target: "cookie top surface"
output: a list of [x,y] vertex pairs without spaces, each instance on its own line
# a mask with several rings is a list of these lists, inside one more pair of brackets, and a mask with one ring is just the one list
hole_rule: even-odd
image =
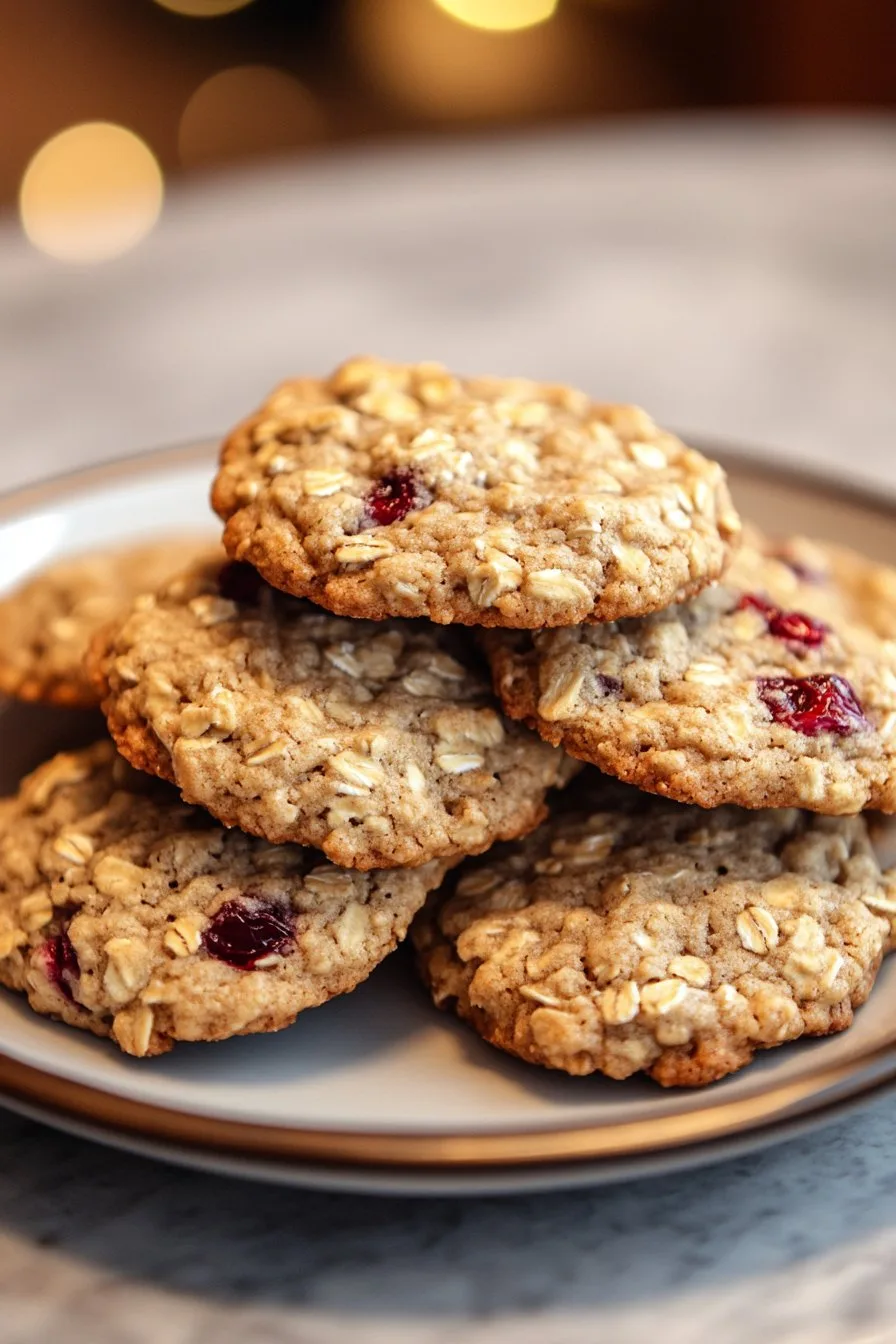
[[107,690],[104,706],[113,736],[131,763],[172,779],[190,802],[199,802],[221,820],[268,839],[316,845],[337,863],[362,868],[422,863],[436,857],[477,853],[499,838],[511,839],[534,827],[544,814],[544,793],[558,778],[564,755],[500,714],[477,648],[467,633],[416,622],[370,623],[343,619],[273,590],[246,564],[223,564],[217,552],[152,599],[142,599],[123,625],[98,641],[93,662]]
[[32,1008],[103,1035],[112,1034],[124,1051],[138,1056],[162,1053],[176,1040],[218,1040],[232,1035],[275,1030],[291,1023],[299,1012],[356,987],[404,935],[415,912],[442,877],[443,865],[362,874],[340,870],[312,851],[295,846],[274,847],[236,831],[227,832],[198,809],[185,806],[170,787],[130,769],[107,741],[85,751],[57,756],[24,781],[17,799],[0,816],[0,983],[27,992]]
[[838,815],[870,807],[896,812],[896,643],[880,638],[891,616],[878,598],[885,570],[845,551],[811,545],[816,567],[811,570],[795,558],[811,553],[808,542],[773,547],[751,532],[722,583],[687,603],[638,620],[530,635],[489,632],[485,640],[497,688],[508,712],[533,724],[547,740],[562,743],[568,751],[641,788],[710,807],[730,802],[749,807],[798,806]]
[[251,562],[277,588],[312,599],[338,614],[371,618],[426,616],[435,622],[530,628],[642,614],[697,592],[721,573],[739,528],[721,468],[658,427],[638,407],[596,404],[576,390],[518,379],[460,379],[437,364],[397,365],[365,358],[349,361],[326,380],[298,379],[285,383],[225,441],[213,506],[226,521],[225,544],[232,557]]
[[[840,545],[816,542],[800,536],[771,546],[771,552],[809,585],[820,613],[834,619],[842,613],[854,624],[866,627],[883,640],[896,639],[896,568],[873,561],[851,549]],[[762,551],[770,547],[751,526],[748,530],[748,539]]]
[[601,780],[589,770],[563,796],[562,808],[531,836],[460,868],[449,880],[447,897],[433,897],[413,927],[421,967],[438,1004],[453,1005],[486,1039],[525,1059],[577,1075],[598,1071],[620,1079],[643,1069],[666,1086],[709,1083],[748,1063],[756,1049],[844,1028],[871,989],[889,926],[865,904],[880,893],[881,877],[862,818],[821,817],[794,809],[752,812],[728,807],[711,812],[662,800]]
[[0,693],[28,701],[48,701],[64,706],[93,707],[98,697],[84,669],[84,659],[93,636],[143,591],[152,591],[191,560],[201,545],[200,541],[177,537],[123,549],[98,552],[64,559],[27,580],[25,584],[0,602]]

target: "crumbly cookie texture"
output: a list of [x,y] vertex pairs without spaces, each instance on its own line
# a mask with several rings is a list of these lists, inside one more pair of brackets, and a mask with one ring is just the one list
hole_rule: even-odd
[[112,735],[130,763],[174,781],[188,801],[202,804],[222,821],[276,842],[310,843],[344,866],[367,868],[422,863],[436,857],[478,853],[495,841],[523,835],[543,818],[545,792],[560,777],[564,755],[498,712],[478,650],[466,633],[412,622],[371,623],[338,618],[270,588],[247,564],[222,564],[218,552],[152,598],[142,598],[121,627],[98,640],[92,657]]
[[598,1071],[620,1080],[642,1070],[664,1085],[708,1084],[748,1064],[758,1049],[845,1029],[871,990],[888,935],[888,923],[871,908],[881,896],[881,876],[862,818],[825,818],[797,810],[750,812],[728,807],[710,812],[646,796],[586,773],[564,796],[564,807],[531,836],[459,869],[451,895],[431,898],[412,928],[419,963],[438,1006],[452,1007],[488,1041],[526,1060],[578,1076]]
[[868,907],[887,922],[889,929],[889,934],[886,951],[893,951],[896,947],[896,868],[890,867],[883,874],[881,890],[865,899]]
[[749,807],[794,806],[841,815],[869,807],[896,813],[896,643],[885,639],[887,608],[879,595],[896,576],[843,550],[798,542],[774,546],[752,531],[723,582],[688,603],[636,620],[528,635],[489,631],[484,637],[497,691],[508,713],[533,725],[545,739],[639,787],[708,808],[729,802]]
[[324,380],[304,378],[286,382],[224,442],[212,503],[226,523],[225,546],[232,557],[252,563],[276,588],[311,599],[339,614],[376,619],[424,616],[439,623],[536,628],[643,614],[698,592],[721,573],[740,526],[720,467],[657,426],[636,406],[596,404],[578,390],[517,379],[460,379],[438,364],[399,365],[357,357]]
[[93,553],[63,560],[28,580],[21,588],[0,602],[0,693],[28,701],[47,701],[64,706],[91,708],[97,704],[97,694],[84,668],[84,659],[93,636],[141,593],[152,591],[188,563],[203,543],[179,537],[120,550]]
[[[770,546],[773,554],[811,586],[817,603],[834,602],[857,625],[867,627],[880,638],[888,640],[896,639],[896,571],[890,566],[871,560],[849,548],[833,544],[814,542],[802,536]],[[749,540],[756,537],[755,529],[749,528]],[[827,613],[833,618],[836,612],[830,607]]]
[[297,846],[276,847],[221,828],[199,810],[184,805],[170,787],[131,770],[107,742],[85,751],[57,756],[24,781],[17,799],[0,813],[0,983],[26,993],[34,1011],[114,1039],[124,1052],[140,1057],[166,1052],[176,1040],[207,1041],[284,1028],[302,1011],[355,988],[402,938],[429,890],[440,882],[444,865],[361,874],[342,870]]

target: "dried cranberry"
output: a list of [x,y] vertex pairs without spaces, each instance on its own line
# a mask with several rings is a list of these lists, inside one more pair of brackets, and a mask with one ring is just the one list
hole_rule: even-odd
[[821,622],[803,613],[795,611],[785,611],[757,595],[747,594],[740,600],[739,609],[754,608],[765,616],[769,631],[773,635],[784,640],[801,643],[809,647],[816,647],[822,643],[829,628]]
[[845,736],[871,729],[850,682],[835,674],[820,674],[801,679],[782,677],[758,679],[757,686],[760,697],[771,712],[773,719],[805,735],[814,737],[826,731]]
[[38,950],[47,980],[58,989],[69,1001],[74,1001],[73,985],[80,979],[80,969],[75,950],[67,934],[61,933],[48,939]]
[[385,525],[401,521],[421,500],[421,491],[413,472],[408,469],[397,469],[377,481],[368,493],[365,503],[367,514],[376,525]]
[[239,969],[250,969],[263,957],[273,954],[285,954],[294,946],[294,929],[292,915],[286,905],[262,898],[249,897],[227,901],[214,916],[204,936],[205,947],[211,956]]
[[769,630],[773,635],[785,640],[801,643],[809,647],[816,647],[822,643],[829,628],[823,623],[814,619],[803,613],[781,611],[769,620]]
[[257,605],[263,592],[267,586],[260,574],[249,563],[234,561],[225,565],[219,574],[218,585],[221,596],[227,600],[246,605]]

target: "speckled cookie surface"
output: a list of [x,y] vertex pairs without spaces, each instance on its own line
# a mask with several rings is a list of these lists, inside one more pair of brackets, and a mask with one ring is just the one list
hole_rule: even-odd
[[274,847],[236,832],[226,832],[202,812],[184,805],[170,787],[131,770],[108,742],[91,749],[54,758],[23,783],[18,798],[0,812],[0,984],[26,993],[33,1010],[113,1039],[133,1056],[162,1054],[177,1040],[208,1041],[286,1027],[300,1012],[356,987],[404,936],[413,915],[442,876],[442,865],[360,874],[337,869],[312,851],[293,846]]
[[356,358],[325,380],[297,379],[284,384],[225,441],[212,503],[227,525],[224,545],[234,558],[251,562],[273,585],[345,615],[372,618],[425,616],[438,623],[535,628],[642,614],[696,593],[721,573],[739,528],[721,468],[661,429],[638,407],[596,404],[578,390],[520,380],[459,379],[438,364],[396,365]]
[[223,821],[272,840],[314,844],[339,864],[363,868],[422,863],[433,857],[478,853],[498,838],[513,838],[532,828],[543,816],[545,791],[558,780],[564,756],[526,729],[503,718],[494,700],[478,650],[466,632],[407,622],[377,624],[342,619],[271,589],[246,565],[222,565],[217,554],[150,600],[142,600],[122,626],[97,643],[94,664],[107,689],[104,706],[113,736],[128,760],[174,781],[189,801],[200,803]]
[[[868,628],[881,639],[896,639],[896,568],[871,560],[849,548],[833,544],[815,542],[801,536],[782,543],[764,543],[767,548],[811,588],[815,605],[821,614],[833,619],[842,613],[856,625]],[[756,545],[756,531],[750,526],[747,537]]]
[[846,552],[811,547],[817,567],[807,568],[808,543],[772,547],[752,532],[722,583],[684,604],[638,620],[527,635],[488,631],[485,639],[497,689],[508,713],[532,724],[547,739],[638,787],[709,807],[732,802],[746,807],[795,806],[841,815],[869,807],[896,812],[896,643],[883,638],[890,616],[878,593],[888,572]]
[[0,693],[28,701],[48,701],[64,706],[93,707],[98,697],[82,665],[92,636],[143,591],[152,591],[189,562],[202,544],[179,537],[124,549],[67,558],[33,577],[0,603]]
[[845,1029],[872,987],[888,934],[888,924],[865,903],[881,895],[881,876],[862,818],[830,818],[793,810],[751,812],[727,807],[709,813],[608,784],[587,771],[564,797],[564,808],[529,837],[459,869],[446,897],[432,897],[412,928],[420,965],[438,1005],[455,1008],[486,1040],[526,1060],[578,1076],[598,1071],[619,1079],[643,1070],[665,1085],[699,1085],[714,1081],[749,1063],[757,1049]]

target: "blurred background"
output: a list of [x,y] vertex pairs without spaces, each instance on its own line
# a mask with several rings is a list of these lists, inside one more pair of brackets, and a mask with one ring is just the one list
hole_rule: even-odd
[[843,435],[873,445],[853,469],[877,480],[896,426],[896,400],[888,391],[896,361],[896,139],[896,5],[890,0],[26,0],[1,0],[0,83],[5,111],[0,146],[0,351],[7,373],[0,408],[8,430],[1,483],[224,427],[289,371],[322,369],[360,348],[399,358],[442,358],[468,369],[568,378],[607,398],[638,400],[684,428],[786,446],[795,457],[841,465]]
[[[4,0],[0,69],[6,112],[0,155],[0,190],[8,203],[16,198],[41,147],[68,128],[100,119],[127,129],[149,149],[167,178],[286,151],[319,154],[337,142],[406,137],[539,122],[738,106],[885,108],[896,102],[896,6],[888,0],[27,0]],[[86,135],[66,141],[70,164],[89,174],[103,143]],[[138,145],[117,146],[120,173],[138,173]],[[57,146],[57,174],[65,168],[64,146]]]
[[[44,476],[183,440],[213,441],[290,373],[322,373],[353,352],[445,361],[459,370],[573,381],[602,399],[641,402],[665,425],[896,496],[896,0],[0,0],[0,493]],[[270,1225],[256,1190],[219,1202],[213,1186],[86,1155],[46,1136],[18,1144],[0,1198],[8,1296],[0,1320],[7,1339],[117,1340],[450,1338],[456,1310],[489,1315],[489,1338],[640,1339],[662,1319],[666,1339],[753,1337],[765,1321],[769,1339],[892,1341],[894,1281],[883,1274],[892,1242],[892,1130],[880,1125],[768,1159],[698,1181],[620,1188],[614,1201],[521,1205],[504,1220],[496,1203],[463,1223],[448,1204],[435,1222],[346,1202],[331,1217],[311,1203],[309,1254],[295,1276],[278,1273],[293,1249],[294,1196]],[[32,565],[31,529],[9,530],[9,543]],[[366,1253],[381,1216],[387,1265]],[[67,526],[63,509],[47,515],[47,545]],[[833,502],[825,527],[838,538],[843,520]],[[153,525],[124,513],[115,529]],[[712,1227],[718,1255],[694,1232]]]

